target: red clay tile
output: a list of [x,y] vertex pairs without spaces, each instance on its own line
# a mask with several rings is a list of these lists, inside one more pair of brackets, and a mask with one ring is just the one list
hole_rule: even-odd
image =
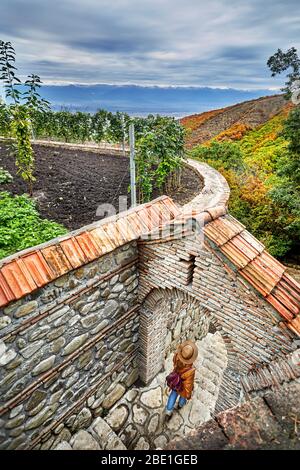
[[117,225],[114,221],[114,223],[108,224],[101,227],[105,230],[110,241],[116,248],[120,246],[125,242],[122,234],[119,230]]
[[284,305],[288,308],[288,310],[294,314],[295,315],[299,314],[300,310],[300,303],[289,294],[284,291],[280,286],[280,282],[274,289],[271,294]]
[[150,213],[148,211],[146,208],[140,209],[137,213],[141,226],[145,228],[144,229],[145,233],[152,230],[153,228],[153,226]]
[[88,261],[92,261],[96,259],[100,256],[101,256],[101,250],[99,249],[98,248],[96,243],[92,236],[91,236],[89,232],[85,232],[76,236],[75,237],[75,238],[81,249],[88,260]]
[[[153,223],[153,214],[155,218],[158,222],[157,215],[157,214],[148,210],[144,208],[141,212],[140,210],[137,214],[132,214],[133,218],[132,217],[131,222],[134,224],[136,228],[136,233],[138,237],[144,233],[146,233],[150,230],[150,231],[159,226],[154,224]],[[151,229],[148,229],[149,225]]]
[[246,243],[259,253],[261,253],[265,248],[263,244],[261,243],[246,230],[244,230],[240,233],[239,237],[246,241]]
[[249,267],[247,265],[247,267],[243,269],[238,272],[253,286],[253,287],[265,297],[272,291],[273,286],[268,286],[268,288],[266,288],[265,283],[258,282],[258,281],[253,275],[251,271],[249,272],[245,269]]
[[221,252],[237,267],[240,269],[245,267],[250,261],[250,259],[246,256],[244,252],[239,250],[232,242],[234,239],[231,240],[220,247]]
[[299,336],[300,336],[300,317],[298,314],[298,316],[289,322],[287,324],[288,327],[295,333]]
[[128,241],[133,240],[136,238],[135,232],[132,230],[130,225],[126,217],[118,219],[116,223],[118,230],[124,241]]
[[272,295],[268,295],[266,298],[267,301],[280,313],[282,317],[289,321],[293,319],[293,314]]
[[27,255],[21,256],[24,263],[35,283],[39,287],[43,286],[55,278],[55,274],[53,272],[47,264],[43,256],[38,250]]
[[256,258],[256,259],[251,262],[244,268],[240,270],[240,273],[244,275],[245,274],[252,279],[254,283],[260,287],[260,291],[264,291],[267,294],[271,293],[271,292],[277,283],[279,278],[274,278],[274,273],[262,269]]
[[37,288],[37,286],[34,282],[31,276],[24,263],[20,259],[11,262],[3,266],[1,270],[4,277],[10,289],[14,293],[15,298],[19,298],[31,292]]
[[279,285],[278,283],[278,287],[279,286],[291,297],[300,305],[300,293],[293,288],[290,284],[291,283],[286,282],[285,275],[281,278]]
[[143,225],[136,213],[133,213],[127,216],[127,217],[132,229],[135,233],[137,238],[140,236],[143,231]]
[[279,280],[283,275],[286,269],[287,268],[283,265],[272,256],[266,251],[263,251],[259,257],[256,259],[268,270],[272,270],[272,271],[277,278]]
[[66,257],[72,266],[73,268],[77,268],[88,262],[88,260],[85,256],[79,245],[74,237],[62,241],[61,240],[60,245]]
[[99,227],[94,229],[90,232],[91,234],[95,239],[102,252],[102,254],[104,254],[114,249],[115,247],[114,245],[109,239],[106,232],[103,230],[102,226]]
[[165,222],[169,222],[172,220],[174,220],[174,218],[163,202],[164,201],[159,201],[157,205],[158,208],[162,215],[163,219]]
[[211,222],[204,226],[204,230],[205,234],[215,243],[219,246],[221,246],[230,240],[237,235],[242,232],[243,226],[235,221],[233,222],[227,215],[226,217],[222,217]]
[[172,217],[173,218],[177,217],[180,213],[181,212],[179,208],[176,205],[170,198],[166,197],[166,198],[161,200],[162,203],[166,206]]
[[160,223],[159,215],[157,213],[154,209],[150,204],[147,204],[144,209],[145,210],[147,211],[147,214],[149,218],[150,222],[152,228],[158,227]]
[[1,270],[0,273],[0,305],[1,307],[5,305],[16,298],[10,288],[3,275],[2,274]]
[[240,232],[242,233],[238,235],[237,236],[232,238],[230,242],[227,243],[234,245],[233,246],[245,255],[249,261],[251,261],[258,256],[261,252],[262,251],[259,251],[254,247],[245,239],[242,236],[244,232]]
[[211,216],[212,219],[214,220],[220,217],[225,215],[227,211],[226,207],[224,205],[221,205],[208,209],[207,210]]
[[295,279],[285,272],[282,278],[285,282],[289,284],[293,289],[295,291],[300,294],[300,285]]
[[62,249],[59,245],[54,245],[48,247],[41,250],[41,252],[47,263],[55,274],[56,277],[59,277],[68,272],[72,270],[73,268],[64,253]]

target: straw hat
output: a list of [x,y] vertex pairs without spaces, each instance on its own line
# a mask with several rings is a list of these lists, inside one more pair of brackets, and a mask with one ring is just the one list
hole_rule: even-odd
[[198,355],[198,349],[196,345],[193,341],[187,340],[186,340],[178,346],[177,350],[178,358],[183,364],[192,364],[196,359]]

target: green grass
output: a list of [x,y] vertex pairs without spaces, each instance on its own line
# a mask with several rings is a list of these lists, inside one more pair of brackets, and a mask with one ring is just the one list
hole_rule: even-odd
[[50,240],[60,235],[66,234],[68,230],[60,224],[46,219],[42,219],[39,214],[35,203],[26,195],[18,196],[14,196],[7,192],[0,192],[0,259],[10,255],[16,252],[36,245]]

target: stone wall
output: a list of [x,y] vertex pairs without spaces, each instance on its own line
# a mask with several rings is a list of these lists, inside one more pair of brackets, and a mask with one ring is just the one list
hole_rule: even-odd
[[[292,362],[289,355],[298,348],[298,339],[282,325],[281,317],[274,309],[235,273],[231,272],[223,261],[215,254],[201,237],[189,236],[181,239],[155,243],[142,241],[139,245],[140,258],[139,269],[140,274],[139,291],[140,302],[147,306],[149,295],[155,289],[164,290],[166,299],[168,298],[168,289],[176,289],[196,300],[199,307],[208,317],[210,322],[222,335],[227,348],[228,364],[223,380],[217,406],[217,411],[236,405],[247,391],[243,384],[247,383],[246,378],[253,370],[275,362],[278,366],[280,360],[281,381],[290,380],[292,375],[299,376],[299,366]],[[161,323],[160,317],[164,315],[157,306],[155,315],[142,315],[140,329],[145,332],[142,340],[147,352],[148,361],[141,364],[144,380],[148,380],[157,372],[149,359],[156,349],[158,342],[164,342],[161,338],[162,332],[156,336],[152,333],[157,317]],[[193,271],[188,277],[184,277],[181,267],[183,260],[189,261],[193,259]],[[257,373],[257,380],[261,380],[261,376]],[[239,379],[243,376],[243,382]]]
[[154,289],[146,298],[140,310],[139,354],[140,372],[140,378],[146,383],[153,379],[161,369],[167,356],[174,352],[178,344],[187,339],[196,341],[201,339],[206,336],[209,330],[209,319],[206,313],[206,309],[203,309],[197,300],[182,292],[176,289]]
[[136,363],[139,320],[137,298],[137,242],[132,242],[80,268],[76,269],[16,302],[9,304],[1,314],[0,368],[1,408],[0,445],[1,449],[30,448],[48,448],[69,437],[74,432],[89,425],[93,419],[109,409],[139,376]]

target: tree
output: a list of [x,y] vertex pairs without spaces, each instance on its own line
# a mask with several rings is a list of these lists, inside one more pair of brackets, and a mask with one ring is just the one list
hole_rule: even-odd
[[180,171],[184,157],[184,129],[175,119],[167,117],[149,115],[143,122],[143,134],[140,126],[136,143],[137,186],[138,184],[140,202],[150,201],[154,187],[162,188],[164,184],[177,185],[180,183]]
[[20,79],[16,76],[15,57],[15,51],[10,42],[0,41],[0,58],[1,74],[0,78],[4,83],[5,94],[10,103],[7,109],[10,116],[11,128],[12,134],[16,141],[13,146],[18,172],[28,186],[29,195],[32,196],[33,192],[33,182],[35,181],[34,172],[35,165],[34,156],[30,140],[33,132],[32,121],[34,112],[42,112],[49,108],[49,103],[39,96],[38,89],[41,85],[41,81],[38,75],[29,75],[24,84],[25,90],[22,92],[19,88],[22,83]]
[[283,235],[288,235],[291,242],[291,247],[295,253],[299,252],[300,240],[300,108],[299,107],[291,111],[284,124],[283,130],[281,134],[289,143],[285,152],[281,152],[276,163],[276,173],[278,177],[277,184],[269,191],[269,195],[274,203],[280,208],[282,215],[282,220],[284,217],[284,231]]
[[295,82],[300,79],[300,60],[297,53],[297,48],[293,47],[284,52],[279,48],[276,53],[268,59],[267,64],[270,69],[272,73],[272,78],[279,74],[288,70],[289,69],[293,70],[287,74],[288,81],[284,84],[287,86],[281,90],[285,91],[287,98],[290,98],[292,93],[292,87]]

